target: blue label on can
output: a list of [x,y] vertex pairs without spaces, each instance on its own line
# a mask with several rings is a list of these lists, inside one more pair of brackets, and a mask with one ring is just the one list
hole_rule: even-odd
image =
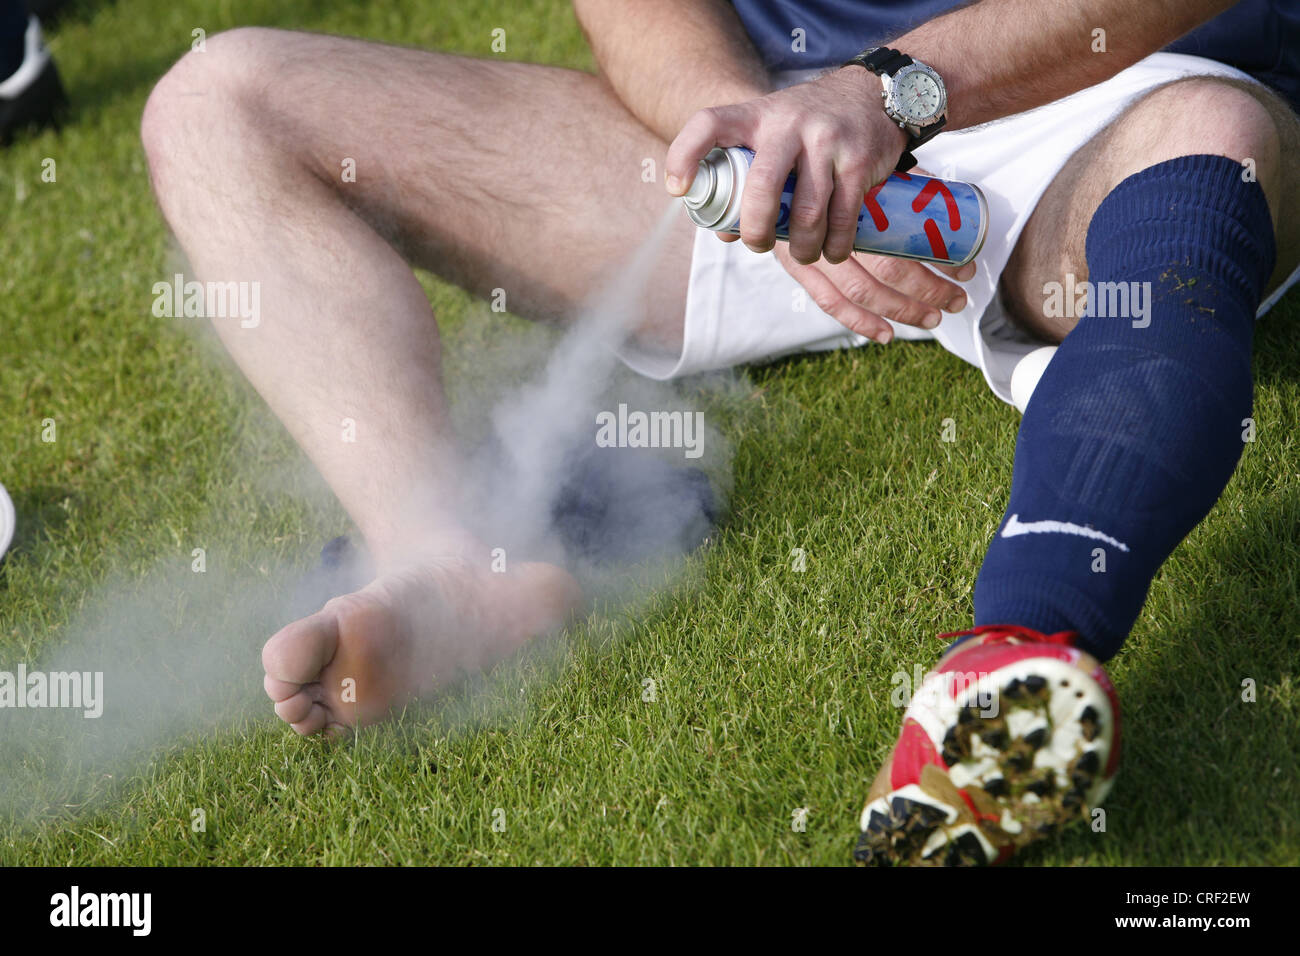
[[[885,181],[866,192],[859,214],[854,248],[860,251],[945,263],[965,263],[977,252],[983,237],[982,208],[977,189],[969,183],[939,179],[914,173],[893,172]],[[783,187],[775,234],[780,239],[789,239],[789,217],[797,178],[792,173]],[[742,149],[748,160],[752,161],[753,152]],[[727,231],[738,233],[738,226]]]

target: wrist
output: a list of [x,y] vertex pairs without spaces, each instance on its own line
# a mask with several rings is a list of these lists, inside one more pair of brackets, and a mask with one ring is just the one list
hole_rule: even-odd
[[702,109],[737,105],[761,98],[772,92],[775,88],[753,79],[718,78],[714,83],[692,85],[688,95],[665,105],[662,122],[648,125],[669,143],[673,140],[693,114]]
[[910,141],[910,134],[904,127],[889,117],[881,105],[879,95],[877,95],[874,102],[869,104],[867,108],[872,117],[871,121],[873,129],[878,137],[889,146],[895,156],[902,154],[906,149]]
[[869,129],[873,131],[873,137],[897,156],[905,150],[909,139],[907,130],[889,117],[882,105],[882,83],[877,75],[855,66],[846,66],[831,74],[856,104]]

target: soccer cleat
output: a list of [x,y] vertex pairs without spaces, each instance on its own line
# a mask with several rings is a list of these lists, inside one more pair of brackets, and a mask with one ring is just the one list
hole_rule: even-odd
[[1119,709],[1115,692],[1097,660],[1074,646],[1074,632],[1045,635],[1024,627],[988,625],[944,637],[961,637],[923,681],[906,710],[901,734],[890,758],[874,782],[861,817],[855,860],[861,864],[976,865],[1002,862],[1026,844],[1053,834],[1063,825],[1086,816],[1109,790],[1119,758]]

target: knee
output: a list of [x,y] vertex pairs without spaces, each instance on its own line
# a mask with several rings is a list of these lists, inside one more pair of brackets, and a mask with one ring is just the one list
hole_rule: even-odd
[[256,99],[249,94],[268,61],[267,51],[278,31],[259,28],[239,28],[207,37],[202,46],[187,53],[157,82],[146,103],[141,120],[141,139],[156,190],[161,191],[168,182],[167,170],[178,163],[187,165],[206,154],[208,141],[223,134],[222,128],[256,106]]
[[1281,168],[1281,132],[1278,111],[1270,102],[1272,94],[1248,82],[1221,78],[1195,77],[1173,82],[1151,92],[1132,108],[1131,117],[1139,119],[1147,146],[1141,159],[1148,165],[1185,155],[1200,154],[1221,155],[1242,164],[1271,193],[1277,186]]

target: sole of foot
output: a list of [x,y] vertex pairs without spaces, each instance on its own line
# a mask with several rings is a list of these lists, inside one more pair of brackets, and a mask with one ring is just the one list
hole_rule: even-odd
[[328,601],[320,611],[285,626],[263,647],[264,686],[277,715],[301,735],[343,736],[352,728],[384,720],[396,707],[439,690],[505,659],[531,640],[561,629],[580,609],[583,597],[575,579],[562,569],[550,564],[524,563],[503,574],[462,558],[437,558],[400,571],[383,574],[360,590]]

